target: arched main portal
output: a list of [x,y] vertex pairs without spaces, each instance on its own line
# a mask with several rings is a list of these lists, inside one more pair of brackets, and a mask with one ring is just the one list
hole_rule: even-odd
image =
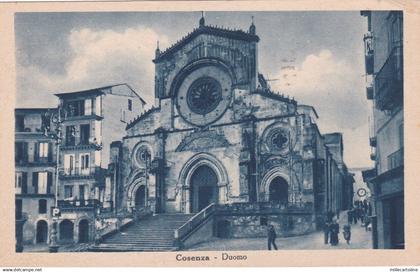
[[79,240],[78,238],[79,243],[85,243],[89,241],[89,223],[87,219],[84,219],[79,222],[78,235]]
[[67,219],[65,219],[60,223],[59,228],[60,236],[60,240],[66,242],[72,242],[73,240],[74,226],[73,222]]
[[48,238],[48,225],[46,221],[42,220],[41,220],[37,222],[36,231],[36,243],[46,243]]
[[216,174],[213,169],[206,165],[202,165],[195,169],[191,176],[190,187],[190,201],[191,205],[190,208],[190,212],[194,213],[198,212],[207,206],[212,203],[217,203],[219,198],[218,183],[218,179]]
[[145,187],[146,186],[142,185],[141,186],[140,185],[136,191],[135,198],[135,206],[136,210],[139,210],[145,207]]
[[288,202],[288,184],[286,180],[281,177],[278,176],[273,179],[270,183],[269,188],[269,201],[283,204],[287,204]]

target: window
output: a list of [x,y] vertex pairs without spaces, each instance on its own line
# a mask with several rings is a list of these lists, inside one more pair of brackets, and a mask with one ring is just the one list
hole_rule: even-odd
[[15,128],[16,132],[23,132],[24,130],[24,116],[22,115],[17,115],[15,118]]
[[68,102],[65,106],[69,117],[81,116],[85,115],[85,104],[84,100],[79,100],[81,101],[76,101]]
[[73,186],[71,185],[65,185],[64,188],[64,198],[67,199],[72,198],[73,196]]
[[89,144],[90,132],[90,125],[88,124],[83,124],[85,125],[80,125],[80,144],[85,145]]
[[39,172],[38,181],[38,192],[42,194],[45,194],[47,190],[47,181],[48,177],[47,172]]
[[68,175],[74,174],[74,161],[75,155],[73,154],[65,154],[64,157],[64,172],[67,176]]
[[47,213],[47,201],[44,199],[40,199],[38,203],[39,213],[39,214],[43,214]]
[[81,174],[89,174],[89,157],[90,157],[88,153],[84,153],[86,154],[80,154],[80,158],[79,162],[80,166],[80,170]]
[[102,137],[101,128],[101,121],[95,121],[95,134],[94,132],[96,141],[97,144],[101,144],[102,140],[101,135]]
[[66,137],[65,135],[66,141],[66,145],[69,146],[74,146],[75,144],[75,126],[66,126]]
[[50,172],[33,172],[32,179],[32,184],[34,191],[35,194],[49,194],[51,193],[52,181],[52,173]]
[[26,163],[28,160],[28,143],[24,142],[15,142],[15,162],[18,163]]
[[16,219],[18,219],[22,218],[22,199],[16,199],[15,202],[15,215]]
[[131,111],[132,111],[132,100],[130,99],[128,99],[128,110]]
[[18,194],[26,194],[27,192],[27,173],[25,172],[16,172],[15,175],[15,193]]
[[84,101],[84,115],[92,115],[92,99],[87,99],[85,100]]
[[39,157],[42,158],[48,158],[48,156],[49,144],[45,142],[41,142],[43,143],[39,143]]
[[85,198],[85,185],[79,185],[79,198],[80,200],[84,200]]

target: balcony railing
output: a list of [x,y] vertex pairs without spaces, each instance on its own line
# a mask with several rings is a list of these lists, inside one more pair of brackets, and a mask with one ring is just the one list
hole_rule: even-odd
[[387,157],[388,161],[388,169],[390,170],[398,167],[403,165],[404,163],[404,153],[403,148],[402,148],[391,154]]
[[98,177],[101,173],[101,168],[99,167],[90,167],[86,168],[64,168],[63,171],[60,171],[60,177],[67,178],[90,178],[94,178]]
[[100,206],[100,201],[95,199],[86,199],[84,200],[58,200],[58,207],[59,207],[61,211],[69,211],[79,209],[92,209]]
[[375,94],[376,106],[378,110],[384,111],[393,109],[397,106],[402,105],[403,99],[403,65],[402,46],[395,46],[391,52],[388,58],[380,70],[376,75],[375,80]]

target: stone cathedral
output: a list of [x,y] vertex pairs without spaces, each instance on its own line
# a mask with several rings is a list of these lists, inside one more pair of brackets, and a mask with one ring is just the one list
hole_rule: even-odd
[[[293,99],[273,91],[264,77],[258,70],[258,47],[259,39],[253,22],[247,31],[226,29],[205,24],[202,17],[197,28],[164,51],[157,48],[155,54],[155,106],[127,124],[126,136],[119,145],[115,144],[112,155],[120,154],[116,203],[118,209],[131,212],[149,208],[156,214],[169,213],[196,214],[213,203],[218,207],[218,220],[230,226],[230,237],[261,235],[268,223],[279,226],[281,234],[288,235],[302,234],[315,230],[328,211],[335,212],[340,209],[340,186],[331,172],[332,162],[340,165],[340,151],[330,159],[330,153],[316,125],[317,113],[313,107],[299,104]],[[343,148],[340,136],[335,144]]]

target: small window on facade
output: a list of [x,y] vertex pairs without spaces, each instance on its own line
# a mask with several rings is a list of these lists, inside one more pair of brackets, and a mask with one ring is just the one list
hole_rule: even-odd
[[132,111],[132,100],[130,99],[128,99],[128,110],[131,111]]
[[47,201],[44,199],[40,199],[39,202],[39,214],[43,214],[47,213]]
[[47,142],[43,142],[39,143],[39,157],[42,158],[48,158],[48,148],[49,146]]
[[74,146],[75,144],[75,138],[76,134],[75,130],[75,126],[66,126],[66,136],[65,134],[66,144],[68,146]]
[[86,154],[80,154],[79,161],[80,166],[80,170],[81,174],[86,175],[90,174],[89,173],[90,160],[90,156],[87,152]]
[[22,115],[17,115],[15,118],[15,128],[16,132],[23,132],[24,130],[24,116]]
[[47,194],[48,188],[48,172],[38,172],[38,193],[41,194]]
[[71,185],[65,185],[64,188],[64,198],[67,199],[72,198],[73,196],[73,186]]
[[83,124],[85,125],[80,125],[80,144],[85,145],[89,144],[90,132],[90,125],[88,124]]

